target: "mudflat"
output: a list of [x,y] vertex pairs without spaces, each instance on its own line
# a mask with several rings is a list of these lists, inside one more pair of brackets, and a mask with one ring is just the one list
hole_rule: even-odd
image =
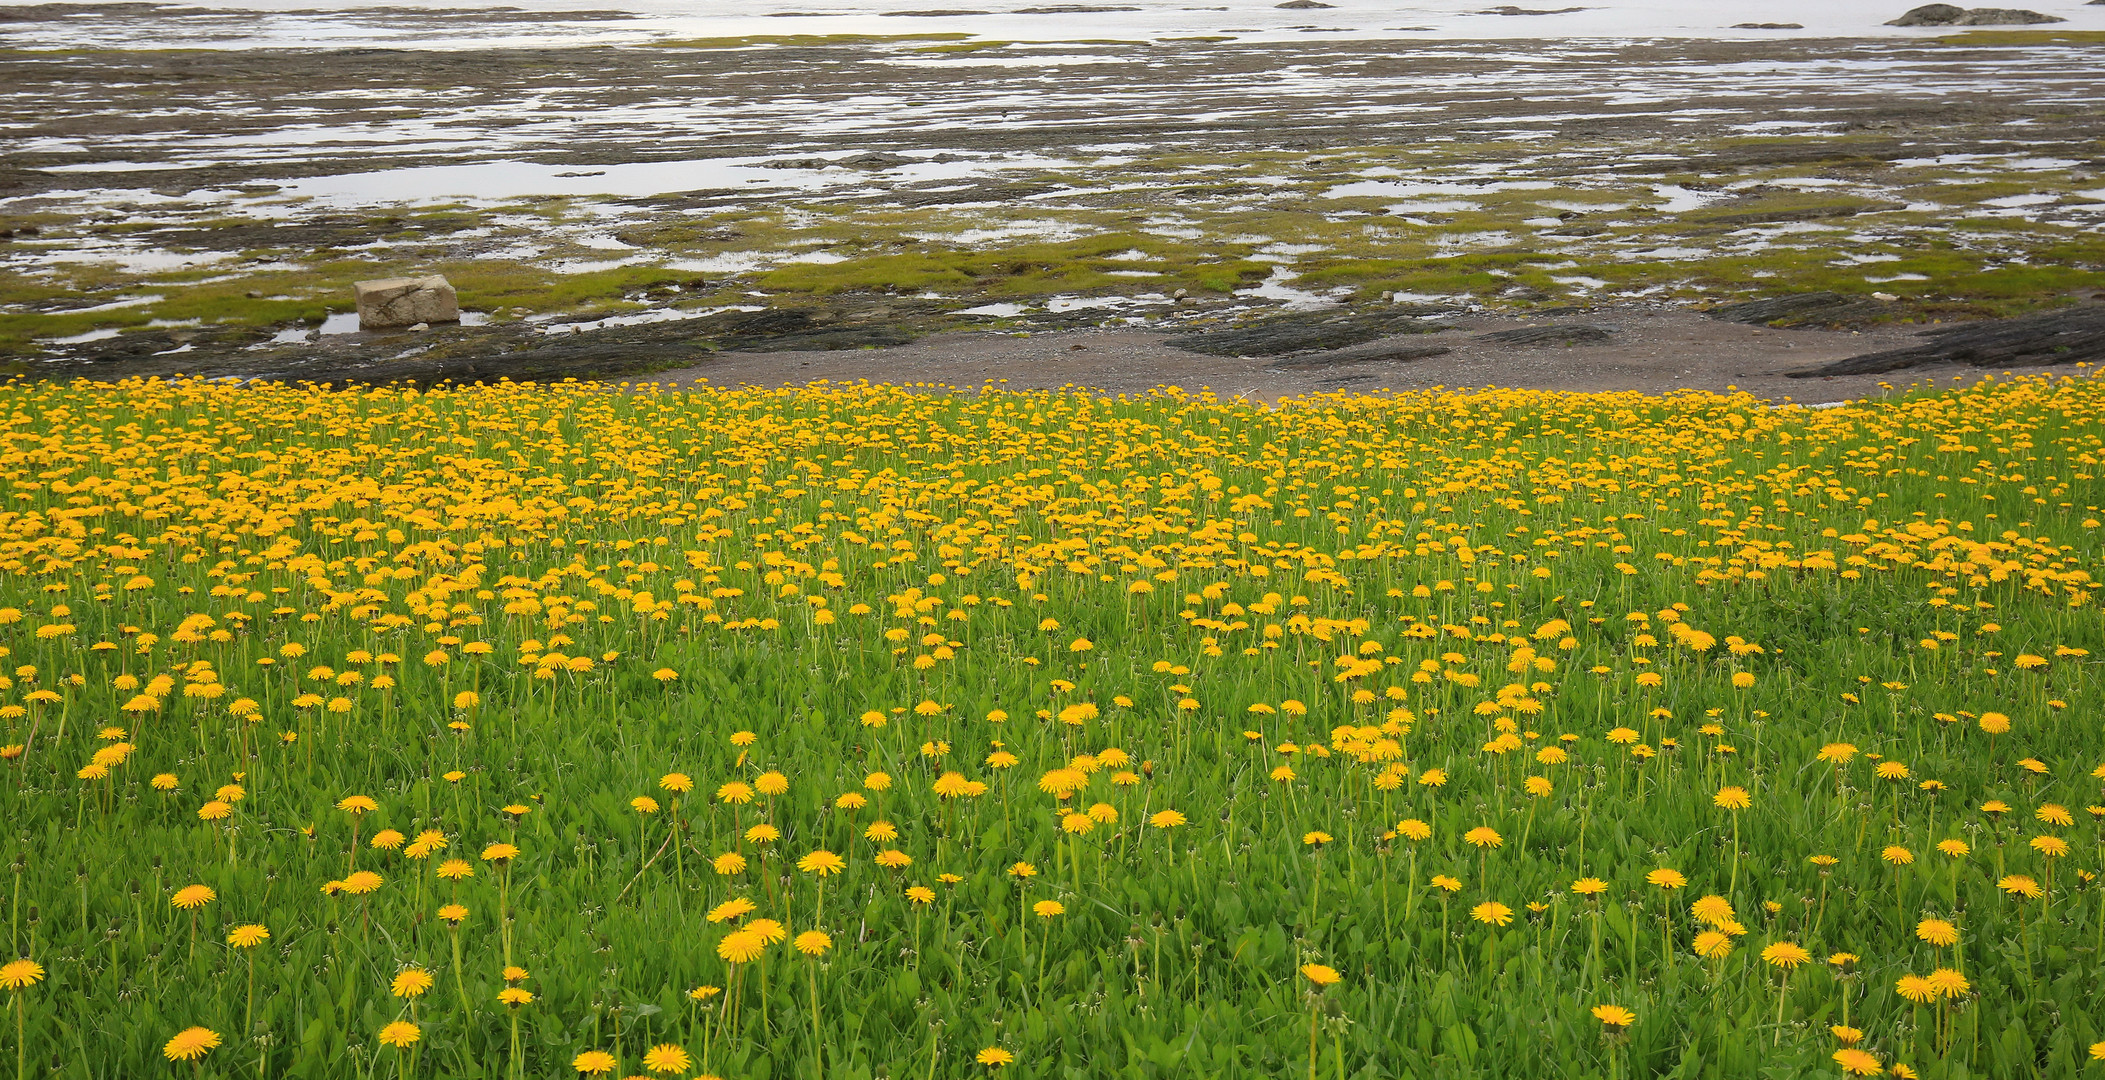
[[[977,350],[996,377],[1130,387],[1220,371],[1264,387],[1489,382],[1583,387],[1754,384],[1805,360],[1901,347],[1928,326],[2082,304],[2105,288],[2105,45],[2080,32],[2020,31],[1908,40],[1069,42],[787,37],[630,45],[448,50],[30,50],[0,54],[0,118],[15,141],[0,177],[0,344],[21,374],[357,378],[626,377],[674,371],[753,380],[898,372]],[[1310,367],[1193,354],[1159,342],[1293,311],[1389,312],[1402,303],[1453,313],[1450,353]],[[429,272],[454,282],[469,325],[414,334],[355,334],[350,281]],[[1857,301],[1783,328],[1728,324],[1699,312],[1737,301],[1818,292]],[[1581,323],[1613,326],[1594,341],[1504,342],[1471,332]],[[137,5],[65,8],[132,19]]]

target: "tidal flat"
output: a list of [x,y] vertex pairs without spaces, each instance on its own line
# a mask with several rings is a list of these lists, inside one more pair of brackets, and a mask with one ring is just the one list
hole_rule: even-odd
[[[2105,286],[2105,46],[2090,33],[2000,32],[1908,40],[1704,41],[957,42],[952,35],[738,38],[631,45],[431,51],[41,49],[0,53],[11,152],[0,182],[0,347],[23,373],[214,371],[246,375],[334,373],[431,352],[533,353],[558,333],[573,347],[613,327],[658,326],[648,357],[606,339],[607,371],[647,370],[742,346],[753,315],[787,311],[798,332],[834,326],[816,348],[884,347],[942,330],[1181,329],[1285,309],[1415,303],[1497,315],[1633,307],[1695,307],[1816,289],[1880,300],[1847,316],[1856,328],[2018,314],[2086,299]],[[474,323],[439,339],[353,332],[351,281],[429,271],[449,275]]]

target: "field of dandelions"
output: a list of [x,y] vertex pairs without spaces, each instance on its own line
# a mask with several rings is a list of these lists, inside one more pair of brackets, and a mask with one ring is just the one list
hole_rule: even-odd
[[567,385],[433,391],[147,383],[0,386],[0,814],[6,845],[3,1075],[28,1078],[1173,1077],[2105,1076],[2105,830],[2099,582],[2105,382],[2004,379],[1815,411],[1736,396],[1492,392],[1313,397],[1270,406],[1170,390],[1133,397],[852,387],[674,393]]

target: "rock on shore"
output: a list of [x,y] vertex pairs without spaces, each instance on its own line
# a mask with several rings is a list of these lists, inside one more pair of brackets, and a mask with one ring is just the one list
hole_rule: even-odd
[[2062,18],[2024,9],[1990,8],[1964,9],[1952,4],[1932,3],[1911,9],[1899,18],[1884,24],[1890,26],[1911,27],[2021,25],[2028,25],[2065,22]]
[[354,287],[361,330],[375,330],[458,322],[460,317],[456,291],[444,276],[432,275],[423,277],[381,279],[355,282]]

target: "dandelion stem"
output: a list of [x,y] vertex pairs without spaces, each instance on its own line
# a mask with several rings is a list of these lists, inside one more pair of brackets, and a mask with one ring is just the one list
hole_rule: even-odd
[[1732,841],[1733,847],[1731,869],[1727,894],[1728,900],[1736,894],[1736,887],[1740,850],[1739,815],[1737,811],[1732,812],[1733,837]]
[[1315,1080],[1317,1068],[1317,1028],[1319,999],[1311,993],[1310,998],[1311,1005],[1309,1027],[1309,1080]]
[[817,959],[813,956],[808,965],[810,997],[812,1010],[813,1032],[814,1077],[823,1077],[823,1047],[820,1024],[820,1014],[816,984],[816,975]]
[[1591,944],[1589,963],[1594,987],[1598,990],[1602,975],[1600,957],[1601,929],[1601,910],[1596,902],[1593,910]]
[[245,950],[248,954],[247,995],[242,1032],[244,1038],[253,1033],[253,1010],[255,975],[255,951],[253,947]]
[[1780,1045],[1781,1029],[1787,996],[1789,975],[1787,969],[1780,980],[1778,1002],[1775,1026],[1776,1028],[1772,1045]]

